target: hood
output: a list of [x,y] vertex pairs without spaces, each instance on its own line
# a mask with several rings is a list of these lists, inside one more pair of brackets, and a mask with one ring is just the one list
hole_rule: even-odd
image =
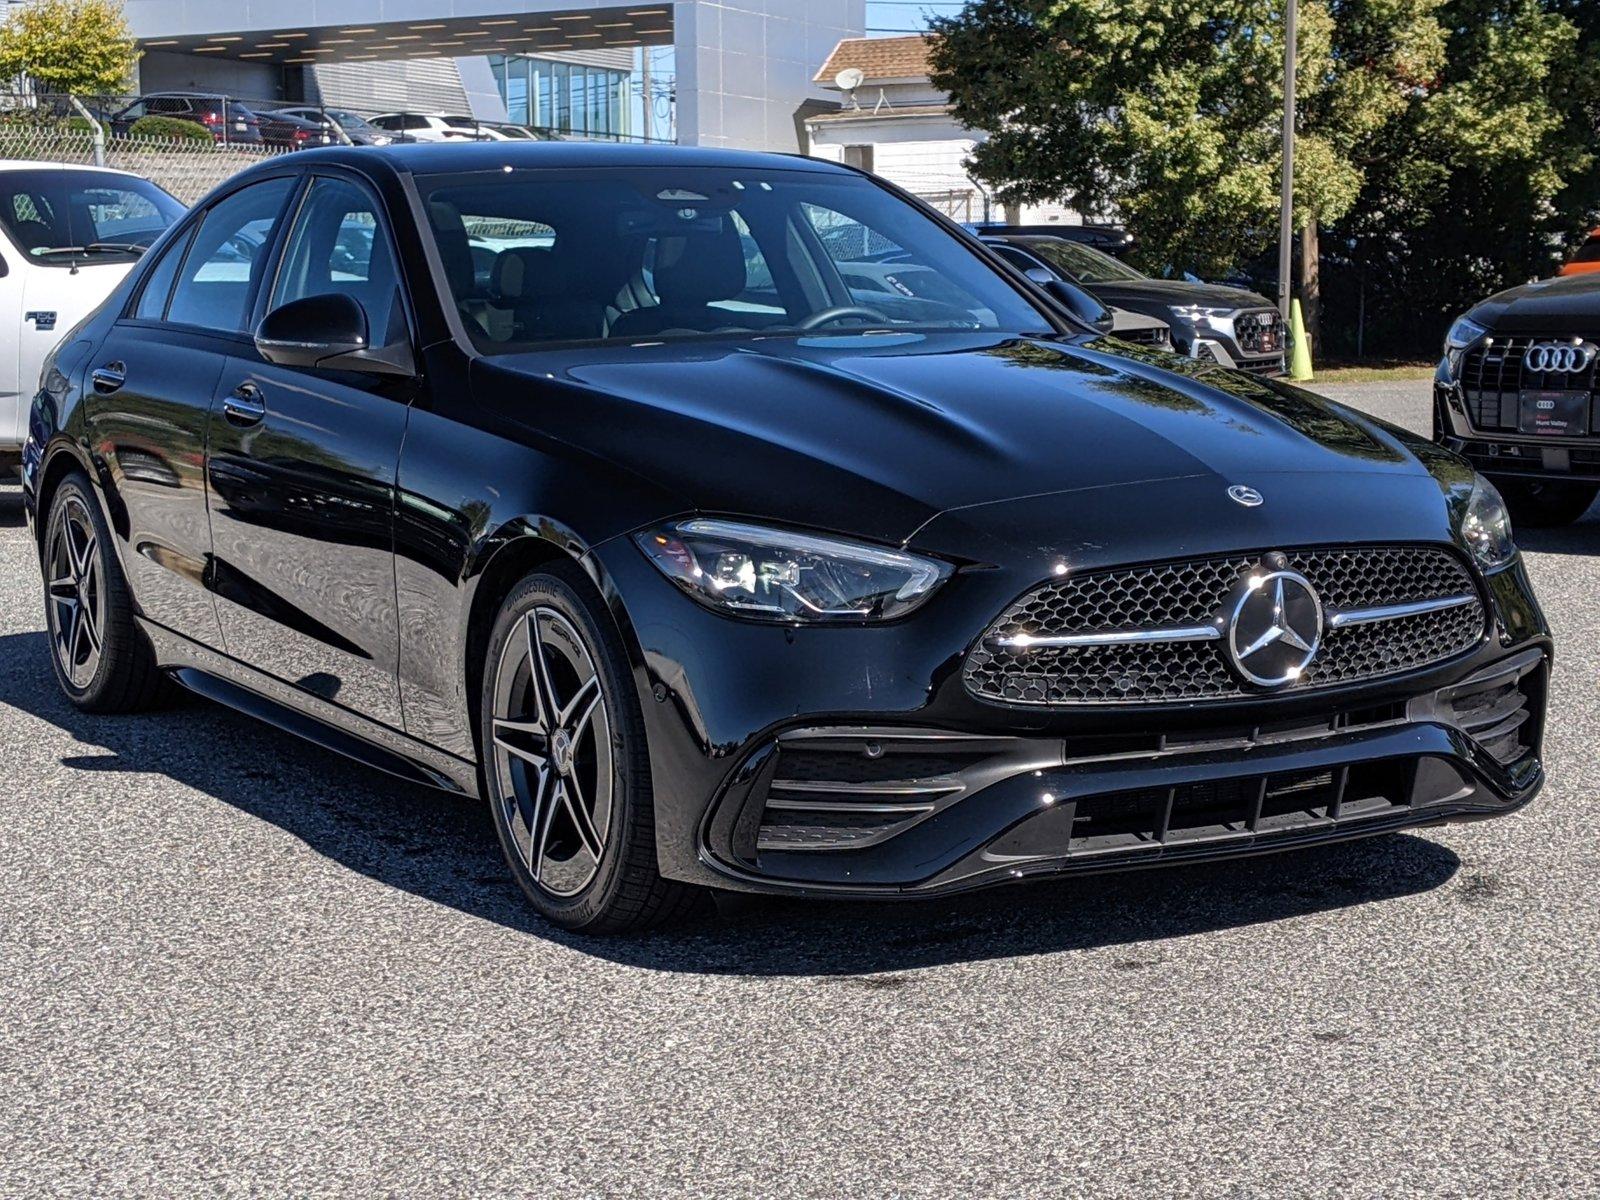
[[[782,337],[736,344],[686,340],[654,346],[603,345],[479,359],[473,391],[503,416],[653,482],[690,508],[902,543],[938,514],[1024,497],[1067,496],[1159,480],[1194,479],[1219,492],[1264,472],[1413,477],[1437,486],[1398,433],[1298,389],[1101,338],[1045,340],[974,334]],[[1073,507],[1060,499],[1057,521]]]
[[1219,285],[1178,280],[1145,279],[1145,280],[1083,285],[1089,291],[1106,304],[1148,312],[1154,307],[1165,308],[1195,305],[1232,310],[1275,307],[1268,299],[1247,290]]
[[1469,311],[1467,317],[1495,333],[1540,333],[1571,334],[1600,339],[1600,274],[1580,274],[1537,281],[1507,290],[1490,297]]

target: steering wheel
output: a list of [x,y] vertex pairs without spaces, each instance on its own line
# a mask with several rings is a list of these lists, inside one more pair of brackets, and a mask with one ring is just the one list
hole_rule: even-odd
[[799,322],[796,328],[801,331],[811,331],[840,320],[853,317],[882,322],[886,324],[890,323],[890,318],[881,312],[868,307],[851,305],[844,305],[826,308]]

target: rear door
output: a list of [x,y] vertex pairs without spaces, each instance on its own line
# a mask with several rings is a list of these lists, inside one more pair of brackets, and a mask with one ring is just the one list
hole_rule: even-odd
[[205,501],[204,462],[208,417],[225,361],[244,342],[246,322],[295,179],[289,175],[253,183],[218,200],[184,236],[170,243],[142,281],[133,308],[118,322],[90,360],[91,395],[86,405],[97,457],[105,463],[122,537],[122,563],[134,594],[147,618],[214,649],[223,646],[212,595],[211,540]]
[[[223,366],[218,407],[212,414],[208,466],[219,614],[229,653],[289,683],[396,729],[402,728],[397,676],[398,628],[393,553],[393,516],[397,468],[415,382],[385,376],[273,365],[246,342],[233,346]],[[353,177],[314,176],[299,200],[276,273],[260,313],[302,297],[338,292],[353,296],[365,309],[375,347],[410,338],[390,234],[377,198]]]

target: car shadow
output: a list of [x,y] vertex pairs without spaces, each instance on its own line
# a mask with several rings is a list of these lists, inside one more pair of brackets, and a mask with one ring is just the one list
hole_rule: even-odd
[[1104,947],[1124,949],[1112,966],[1129,970],[1153,961],[1163,940],[1391,900],[1437,888],[1456,874],[1461,862],[1448,848],[1419,836],[1399,835],[1231,862],[1033,884],[942,899],[881,903],[724,898],[678,926],[630,938],[579,937],[552,928],[532,912],[504,868],[485,806],[390,778],[217,705],[194,699],[139,717],[94,717],[79,713],[62,698],[50,676],[46,636],[38,632],[0,636],[0,701],[52,723],[83,745],[62,766],[107,775],[157,773],[282,829],[332,861],[385,884],[488,921],[607,960],[664,972],[840,977],[867,987],[893,987],[894,972],[940,964]]
[[0,529],[22,527],[25,523],[21,486],[16,484],[14,475],[9,479],[2,478],[7,474],[6,468],[0,468]]
[[1567,526],[1542,527],[1514,524],[1514,539],[1522,550],[1538,553],[1591,556],[1600,554],[1600,503],[1575,522]]

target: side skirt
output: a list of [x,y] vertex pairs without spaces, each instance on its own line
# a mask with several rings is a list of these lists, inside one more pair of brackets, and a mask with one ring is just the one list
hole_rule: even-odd
[[154,647],[158,664],[186,689],[376,769],[408,781],[471,797],[480,795],[476,766],[286,683],[141,617],[138,621]]

